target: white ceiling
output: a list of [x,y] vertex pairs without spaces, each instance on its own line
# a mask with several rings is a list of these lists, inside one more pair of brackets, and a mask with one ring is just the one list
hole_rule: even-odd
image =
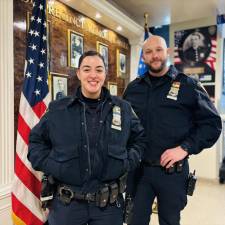
[[141,25],[145,24],[144,23],[144,14],[146,11],[149,15],[148,22],[150,26],[156,26],[175,23],[187,21],[197,19],[208,17],[216,16],[218,14],[225,14],[225,0],[106,0],[125,13],[131,18]]
[[[122,35],[129,38],[130,41],[142,36],[143,28],[145,20],[144,19],[144,14],[146,11],[149,15],[148,20],[148,26],[158,26],[167,24],[171,24],[193,20],[210,17],[210,18],[215,17],[216,22],[216,15],[221,14],[225,14],[225,0],[59,0],[62,2],[91,18],[98,21],[100,23]],[[96,12],[100,12],[103,17],[97,20],[95,17]],[[123,27],[123,31],[117,31],[116,28],[119,24]]]

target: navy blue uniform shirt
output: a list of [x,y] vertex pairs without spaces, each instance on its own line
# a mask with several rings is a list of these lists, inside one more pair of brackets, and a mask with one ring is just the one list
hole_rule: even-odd
[[176,147],[180,145],[188,150],[188,154],[196,154],[205,148],[211,147],[216,141],[220,135],[222,126],[220,117],[218,113],[205,90],[199,82],[190,77],[178,72],[174,66],[170,66],[168,72],[161,78],[157,81],[150,82],[148,71],[142,78],[137,78],[129,84],[124,94],[124,99],[130,102],[132,107],[140,119],[145,129],[147,137],[148,145],[144,158],[151,160],[159,160],[162,153],[167,149]]
[[[29,145],[28,158],[35,170],[39,170],[47,174],[51,174],[58,182],[73,186],[75,190],[86,192],[95,192],[104,183],[114,181],[128,171],[135,169],[140,163],[144,151],[146,146],[145,140],[144,129],[141,125],[139,120],[131,108],[129,103],[117,97],[111,96],[108,90],[103,87],[104,97],[97,108],[96,114],[93,116],[93,110],[89,108],[93,105],[82,98],[80,88],[78,88],[76,95],[72,97],[67,97],[50,103],[49,109],[36,126],[31,131],[29,141]],[[115,109],[117,109],[117,122],[115,122]]]

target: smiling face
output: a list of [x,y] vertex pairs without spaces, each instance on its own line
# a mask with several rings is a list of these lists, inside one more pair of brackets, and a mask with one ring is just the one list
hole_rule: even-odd
[[95,55],[96,56],[87,56],[83,59],[77,72],[78,79],[80,80],[81,84],[81,89],[82,93],[85,97],[95,99],[99,98],[101,91],[101,89],[103,85],[106,78],[105,66],[102,60],[99,56]]
[[168,56],[168,49],[166,45],[166,43],[164,39],[158,36],[152,36],[146,40],[143,46],[143,59],[146,65],[147,64],[148,65],[152,75],[159,76],[163,75],[167,72],[168,68],[166,65],[167,60]]

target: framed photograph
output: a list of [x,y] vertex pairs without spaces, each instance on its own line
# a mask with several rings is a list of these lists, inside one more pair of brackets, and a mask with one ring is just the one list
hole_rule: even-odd
[[122,53],[117,49],[117,76],[120,77],[124,77],[126,74],[126,55]]
[[78,64],[80,56],[83,54],[84,50],[84,46],[83,35],[72,30],[68,30],[68,66],[75,68],[78,68]]
[[51,73],[51,77],[52,95],[52,100],[57,100],[62,98],[66,96],[67,96],[68,92],[68,84],[67,80],[68,76],[64,74],[55,73]]
[[100,42],[97,42],[97,51],[102,55],[106,66],[106,70],[108,70],[108,45],[105,44]]
[[113,82],[108,82],[108,88],[111,95],[117,96],[118,91],[117,88],[117,83]]

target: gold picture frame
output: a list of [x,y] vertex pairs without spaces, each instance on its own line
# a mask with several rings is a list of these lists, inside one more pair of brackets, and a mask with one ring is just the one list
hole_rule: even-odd
[[118,95],[118,87],[116,82],[108,82],[107,85],[109,91],[111,95],[116,96]]
[[118,48],[117,50],[117,54],[116,58],[117,62],[117,77],[123,77],[123,79],[126,75],[127,70],[126,66],[127,68],[127,62],[126,64],[127,58],[126,54],[122,53]]
[[104,60],[105,66],[106,66],[106,70],[108,70],[109,60],[109,56],[108,45],[104,43],[97,41],[96,45],[97,51],[98,52],[101,54]]
[[69,29],[68,32],[68,66],[72,67],[73,68],[78,68],[79,59],[82,54],[83,54],[84,50],[84,41],[83,37],[84,35],[82,34]]
[[51,90],[52,100],[58,100],[68,95],[68,75],[64,74],[57,73],[53,72],[50,73],[51,77]]

